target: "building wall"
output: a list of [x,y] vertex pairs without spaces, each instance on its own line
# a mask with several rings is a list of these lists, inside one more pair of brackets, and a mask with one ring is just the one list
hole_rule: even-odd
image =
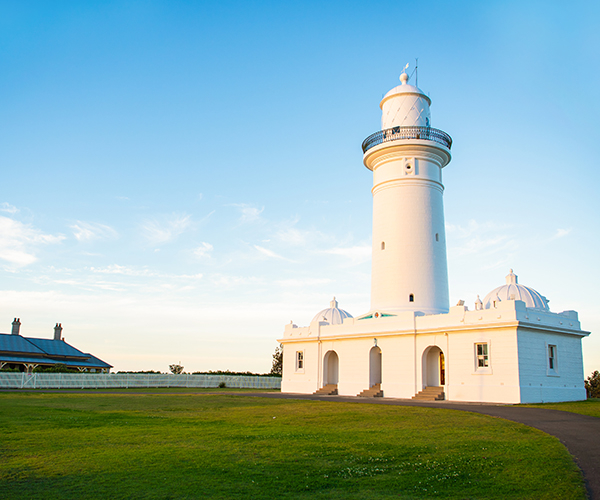
[[[449,349],[447,359],[446,399],[456,401],[520,403],[517,341],[516,326],[497,329],[483,328],[474,331],[458,332],[448,335]],[[476,344],[487,343],[489,367],[477,367],[477,361]]]
[[[521,384],[521,403],[542,402],[573,401],[586,399],[586,393],[584,385],[584,379],[581,340],[579,336],[537,331],[525,328],[519,328],[518,334],[519,364],[519,372]],[[549,370],[548,345],[556,345],[556,370]]]
[[[310,394],[314,392],[322,386],[319,383],[319,358],[318,343],[315,341],[300,341],[302,342],[286,343],[283,349],[283,370],[281,390],[284,392]],[[301,371],[296,369],[296,355],[298,351],[303,352],[304,362],[304,367]]]
[[[455,306],[446,314],[418,316],[408,310],[392,317],[366,318],[348,318],[339,326],[317,321],[304,328],[287,325],[283,337],[284,355],[282,392],[312,393],[323,386],[323,359],[328,351],[335,351],[339,359],[339,373],[338,394],[355,396],[370,386],[370,352],[375,344],[381,349],[383,397],[410,398],[428,385],[438,385],[427,380],[428,366],[439,361],[439,351],[444,353],[446,378],[444,388],[447,400],[498,403],[509,403],[576,400],[585,399],[581,338],[588,333],[580,330],[576,314],[571,311],[558,314],[527,309],[521,301],[504,301],[494,309],[469,311],[463,306]],[[546,373],[548,343],[557,347],[557,373]],[[477,366],[476,346],[479,342],[487,344],[489,366],[482,369]],[[296,351],[304,352],[304,369],[300,372],[295,371]]]

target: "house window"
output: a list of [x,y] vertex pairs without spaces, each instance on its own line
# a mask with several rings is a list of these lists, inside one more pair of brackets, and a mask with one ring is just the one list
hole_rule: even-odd
[[489,367],[489,352],[487,343],[476,343],[476,369],[480,369]]
[[557,352],[556,349],[556,345],[548,345],[548,367],[549,371],[556,372],[557,370],[557,361],[556,356]]
[[381,242],[381,250],[385,250],[385,242]]
[[304,351],[297,351],[296,354],[296,371],[303,371],[304,369]]
[[409,297],[409,302],[414,302],[414,294],[410,294]]

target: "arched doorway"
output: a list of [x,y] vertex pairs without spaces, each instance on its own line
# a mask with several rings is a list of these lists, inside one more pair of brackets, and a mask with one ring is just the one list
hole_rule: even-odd
[[375,345],[370,351],[370,378],[369,387],[373,387],[373,386],[382,382],[382,356],[381,349]]
[[445,361],[445,357],[443,352],[438,346],[430,346],[424,351],[422,361],[422,378],[424,387],[437,387],[445,385],[446,372]]
[[337,353],[332,350],[326,353],[323,360],[323,385],[334,384],[338,384],[339,376],[339,359]]

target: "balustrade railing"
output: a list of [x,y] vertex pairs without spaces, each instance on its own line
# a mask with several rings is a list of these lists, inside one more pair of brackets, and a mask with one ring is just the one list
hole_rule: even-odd
[[419,127],[415,126],[405,127],[398,126],[376,132],[365,139],[362,145],[363,153],[376,146],[385,142],[401,140],[416,139],[432,141],[442,145],[450,149],[452,144],[452,139],[448,134],[440,130],[429,127]]

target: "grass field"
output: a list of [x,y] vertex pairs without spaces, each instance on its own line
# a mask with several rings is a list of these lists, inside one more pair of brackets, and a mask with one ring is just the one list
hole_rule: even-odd
[[380,498],[509,499],[585,499],[582,478],[565,448],[556,439],[534,429],[492,417],[470,413],[427,408],[269,399],[227,395],[189,395],[143,394],[133,391],[120,391],[116,394],[0,393],[0,494],[1,498],[86,499],[148,498],[153,499],[232,498],[318,498],[369,499]]
[[525,405],[523,406],[533,407],[537,407],[572,412],[596,417],[600,417],[600,398],[591,398],[584,401],[556,403],[549,403]]

